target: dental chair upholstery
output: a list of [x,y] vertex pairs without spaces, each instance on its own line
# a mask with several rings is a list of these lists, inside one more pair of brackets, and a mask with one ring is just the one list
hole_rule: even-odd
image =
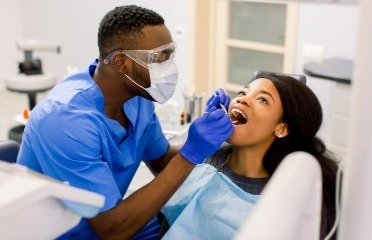
[[4,141],[0,141],[0,160],[12,163],[15,163],[16,161],[20,146],[21,145],[17,142],[13,140],[2,140]]
[[253,73],[252,80],[257,78],[255,77],[260,73],[264,72],[273,73],[280,75],[289,76],[294,78],[304,83],[305,85],[306,83],[306,77],[305,75],[297,74],[290,74],[280,73],[267,71],[263,71],[259,70],[261,71],[256,71]]

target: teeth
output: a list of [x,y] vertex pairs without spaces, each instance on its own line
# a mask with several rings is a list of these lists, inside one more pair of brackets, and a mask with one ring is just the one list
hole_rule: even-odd
[[241,111],[242,110],[236,109],[235,108],[231,110],[231,112],[236,118],[240,113],[243,117],[243,118],[247,120],[247,119],[246,115]]

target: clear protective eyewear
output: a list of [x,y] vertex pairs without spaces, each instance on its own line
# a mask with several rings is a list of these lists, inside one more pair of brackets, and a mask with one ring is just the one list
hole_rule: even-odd
[[108,64],[113,56],[114,54],[119,53],[125,54],[131,58],[135,61],[144,66],[147,66],[148,64],[155,63],[163,62],[167,60],[173,59],[175,56],[176,49],[176,45],[175,41],[170,43],[153,49],[147,50],[115,50],[108,54],[104,60],[104,64]]

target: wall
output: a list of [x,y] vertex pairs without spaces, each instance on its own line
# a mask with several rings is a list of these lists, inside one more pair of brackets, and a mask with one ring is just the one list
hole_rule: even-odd
[[14,0],[10,1],[4,0],[0,0],[1,7],[0,10],[0,27],[1,31],[0,46],[0,88],[4,88],[4,82],[3,77],[7,74],[18,73],[18,59],[23,59],[23,54],[17,50],[15,43],[17,39],[21,38],[22,34],[22,25],[21,21],[22,17],[20,9],[21,9],[21,0]]

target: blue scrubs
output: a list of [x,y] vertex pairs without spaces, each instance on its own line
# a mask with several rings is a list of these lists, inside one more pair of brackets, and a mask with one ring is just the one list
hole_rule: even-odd
[[[122,199],[139,165],[141,160],[150,161],[160,157],[166,153],[169,145],[163,133],[157,117],[154,112],[154,103],[141,97],[133,97],[122,106],[129,120],[128,129],[123,128],[118,122],[109,118],[104,111],[104,97],[99,87],[91,77],[97,65],[97,59],[86,69],[68,77],[53,88],[46,98],[33,109],[25,129],[21,147],[17,161],[22,164],[32,169],[61,181],[67,181],[72,186],[84,189],[98,193],[106,197],[105,204],[101,211],[102,212],[112,208]],[[79,224],[67,233],[64,237],[78,239],[93,239],[97,238],[84,218]]]

